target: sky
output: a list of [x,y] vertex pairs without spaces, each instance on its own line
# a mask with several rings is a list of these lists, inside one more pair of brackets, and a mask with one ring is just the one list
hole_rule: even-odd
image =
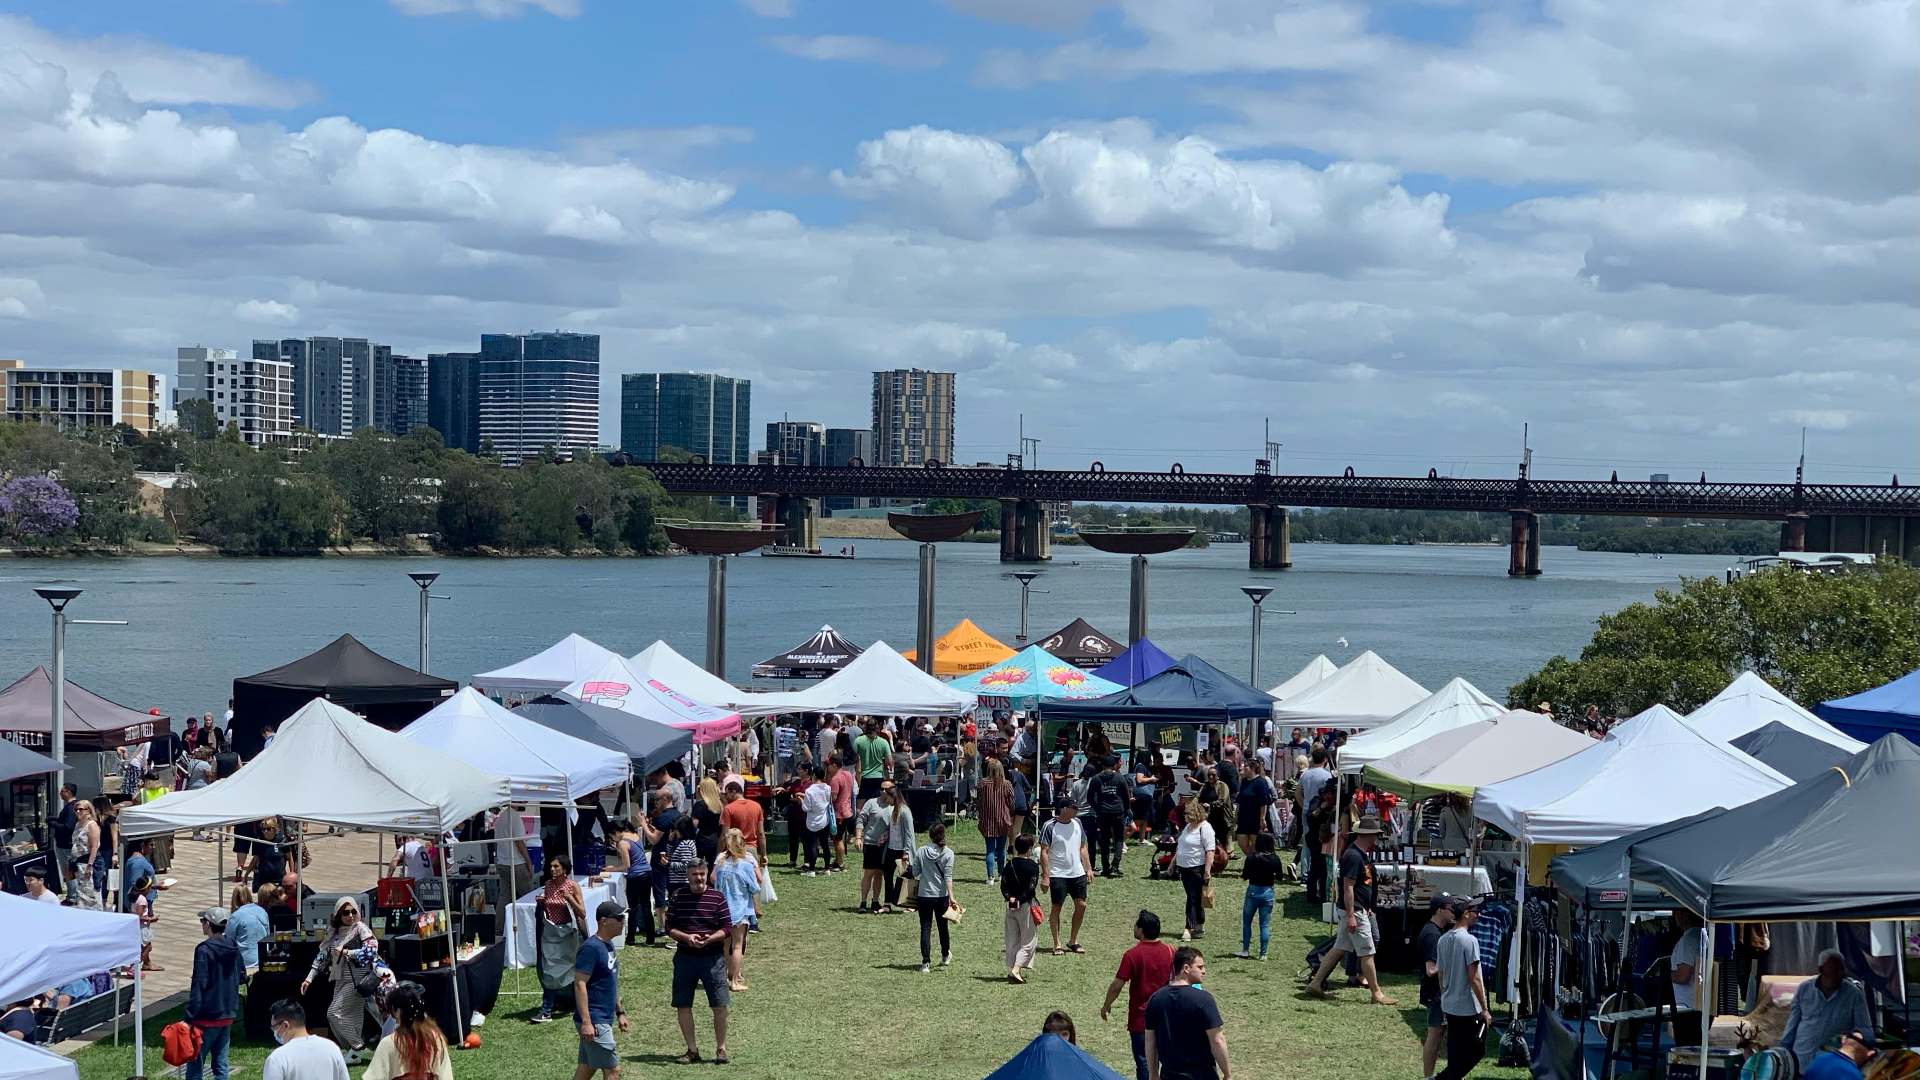
[[697,369],[753,379],[753,417],[867,426],[871,370],[911,366],[958,372],[958,460],[1005,461],[1023,421],[1044,466],[1249,470],[1271,428],[1281,471],[1512,476],[1528,426],[1536,475],[1790,480],[1805,428],[1809,479],[1866,483],[1920,479],[1920,7],[1881,0],[1494,1],[1193,0],[250,0],[29,2],[0,14],[0,354],[42,364],[171,368],[180,344],[248,348],[253,337],[364,335],[410,353],[476,349],[479,333],[564,328],[603,335],[603,440],[617,441],[618,372]]

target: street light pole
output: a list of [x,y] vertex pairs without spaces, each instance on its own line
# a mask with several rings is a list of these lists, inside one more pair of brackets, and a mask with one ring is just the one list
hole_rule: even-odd
[[1024,647],[1028,641],[1028,625],[1029,595],[1032,582],[1039,575],[1035,572],[1023,571],[1012,574],[1019,582],[1021,587],[1019,615],[1019,628],[1016,642]]
[[419,588],[418,670],[423,673],[428,672],[429,654],[429,615],[430,588],[440,575],[436,572],[413,572],[408,575]]
[[1242,592],[1252,601],[1252,616],[1250,642],[1250,672],[1249,683],[1257,687],[1260,679],[1259,666],[1262,620],[1262,602],[1275,590],[1271,587],[1263,586],[1242,586]]
[[[64,647],[66,620],[63,609],[83,591],[71,588],[35,588],[36,594],[49,603],[52,609],[52,659],[51,682],[50,756],[65,769],[64,684]],[[49,780],[46,803],[48,829],[59,811],[59,791],[62,773],[55,773]]]

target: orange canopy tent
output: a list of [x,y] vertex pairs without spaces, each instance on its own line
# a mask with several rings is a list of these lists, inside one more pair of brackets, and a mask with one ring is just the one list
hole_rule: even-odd
[[[932,674],[945,677],[965,675],[986,669],[1015,655],[1014,650],[985,632],[969,619],[964,619],[934,642]],[[917,661],[916,653],[910,649],[902,654],[908,661]]]

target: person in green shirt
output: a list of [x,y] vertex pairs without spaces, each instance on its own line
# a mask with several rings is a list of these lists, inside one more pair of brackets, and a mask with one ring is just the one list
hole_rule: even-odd
[[892,747],[885,734],[879,728],[875,720],[868,718],[863,725],[863,733],[854,739],[854,750],[859,763],[860,775],[859,797],[864,801],[877,795],[885,778]]

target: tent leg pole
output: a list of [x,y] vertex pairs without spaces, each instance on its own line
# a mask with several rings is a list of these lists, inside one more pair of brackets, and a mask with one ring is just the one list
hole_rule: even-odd
[[134,1015],[133,1038],[135,1063],[132,1076],[138,1080],[145,1077],[144,1042],[143,981],[142,966],[137,960],[134,966],[134,996],[133,1001]]
[[1709,920],[1705,925],[1706,941],[1703,951],[1703,966],[1696,976],[1700,978],[1700,985],[1696,992],[1696,1000],[1701,1028],[1701,1037],[1698,1049],[1697,1075],[1704,1078],[1707,1074],[1707,1065],[1710,1036],[1710,1028],[1717,999],[1717,989],[1714,978],[1714,960],[1715,924]]
[[[214,834],[214,841],[216,845],[216,864],[217,870],[215,882],[216,895],[212,906],[218,907],[222,906],[222,892],[225,882],[224,863],[225,843],[222,837],[222,830],[216,830]],[[126,890],[123,884],[122,893]]]
[[463,1042],[466,1032],[470,1025],[468,1014],[463,1011],[459,985],[461,971],[452,918],[453,904],[447,871],[447,858],[450,852],[443,848],[440,863],[440,875],[442,883],[443,909],[445,920],[445,934],[449,949],[450,981],[453,998],[456,1029],[449,1043],[456,1046]]
[[1522,966],[1521,960],[1525,945],[1525,907],[1527,878],[1530,865],[1530,844],[1524,841],[1520,844],[1520,861],[1516,877],[1514,937],[1514,946],[1511,951],[1508,988],[1513,997],[1513,1016],[1518,1019],[1519,991],[1519,979]]

